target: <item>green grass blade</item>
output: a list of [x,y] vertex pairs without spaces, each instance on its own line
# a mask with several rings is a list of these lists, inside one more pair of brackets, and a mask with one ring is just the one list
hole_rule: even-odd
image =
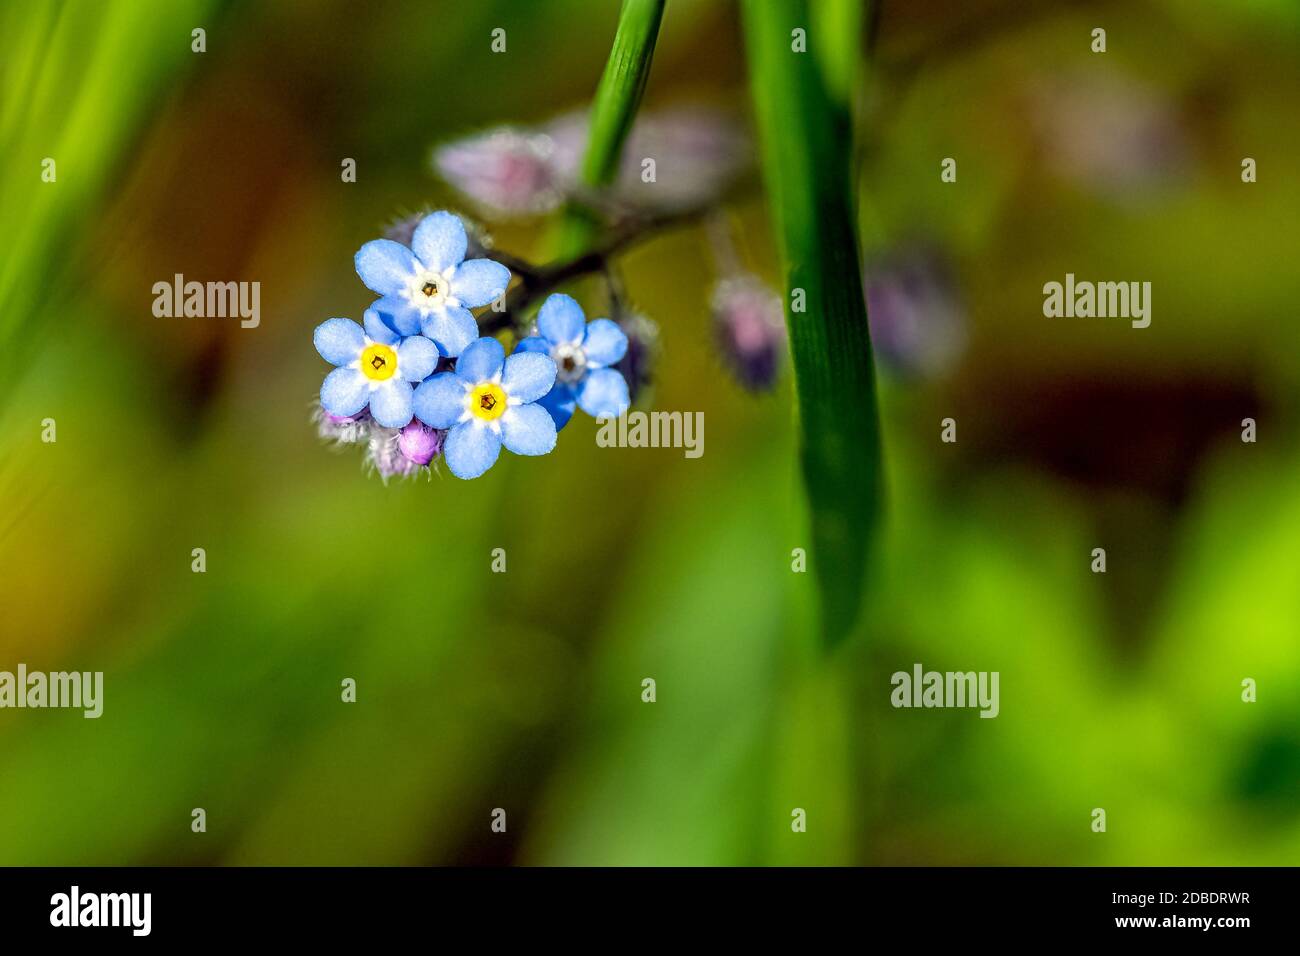
[[[841,90],[832,90],[817,46],[857,42],[857,36],[817,32],[808,0],[745,0],[743,11],[752,90],[771,209],[787,282],[786,311],[799,405],[802,465],[812,515],[811,560],[821,592],[825,635],[832,644],[847,635],[857,618],[872,541],[880,514],[882,490],[881,450],[873,367],[855,221],[851,168],[852,142],[850,106]],[[842,52],[828,60],[840,64],[830,72],[831,81],[843,83],[848,71]],[[794,50],[794,30],[806,30],[808,53]],[[796,290],[803,290],[805,311],[796,311]]]

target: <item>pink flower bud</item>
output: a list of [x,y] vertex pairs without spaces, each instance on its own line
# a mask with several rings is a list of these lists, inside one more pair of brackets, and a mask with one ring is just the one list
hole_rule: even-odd
[[553,146],[549,137],[508,128],[502,128],[441,146],[434,152],[434,167],[447,182],[479,206],[485,214],[503,217],[545,213],[557,207],[563,198],[551,163]]
[[723,280],[716,286],[712,299],[715,332],[722,357],[741,385],[753,391],[768,390],[775,384],[782,361],[786,338],[781,299],[755,277],[743,275]]
[[414,420],[400,431],[397,441],[401,455],[416,465],[427,467],[440,452],[445,433],[428,427],[416,420]]

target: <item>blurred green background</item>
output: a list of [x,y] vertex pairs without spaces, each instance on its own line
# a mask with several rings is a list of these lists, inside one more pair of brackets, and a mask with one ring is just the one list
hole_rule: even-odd
[[[664,232],[623,259],[630,298],[662,326],[653,407],[706,412],[705,451],[597,449],[594,422],[579,416],[546,459],[504,458],[486,477],[383,484],[319,441],[308,416],[325,367],[310,345],[312,328],[329,316],[359,316],[371,298],[352,271],[352,253],[401,212],[460,203],[429,169],[431,147],[500,123],[534,124],[587,104],[604,64],[618,11],[613,0],[254,3],[26,0],[0,11],[3,262],[0,266],[0,670],[104,670],[104,713],[0,710],[0,864],[339,864],[1295,864],[1300,857],[1300,336],[1296,326],[1300,15],[1292,2],[885,3],[861,97],[861,220],[869,260],[889,262],[919,247],[948,264],[962,334],[943,369],[880,378],[889,496],[887,527],[857,634],[829,655],[818,646],[811,576],[791,573],[791,550],[806,543],[790,382],[759,398],[733,384],[714,348],[707,301],[714,278],[704,229]],[[644,110],[701,100],[746,111],[745,61],[732,2],[670,0]],[[1041,286],[1065,276],[1153,282],[1153,324],[1043,318]],[[891,709],[889,676],[918,662],[934,670],[999,670],[1002,712]],[[261,327],[230,320],[154,318],[152,283],[185,278],[261,282]],[[733,206],[745,264],[779,287],[762,195]],[[493,230],[499,248],[544,257],[549,224],[534,219]],[[939,160],[958,159],[958,183],[940,183]],[[958,443],[939,443],[940,419],[958,420]],[[1108,53],[1089,52],[1093,27],[1108,29]],[[1092,548],[1107,548],[1108,573],[1089,572]],[[507,28],[508,53],[490,52],[492,28]],[[491,574],[491,549],[506,548],[508,573]],[[1239,441],[1245,416],[1258,419],[1258,443]],[[357,159],[357,183],[340,182],[341,158]],[[358,681],[358,703],[339,701],[344,677]],[[190,52],[192,28],[207,29],[207,53]],[[1245,156],[1258,160],[1259,182],[1241,183]],[[207,810],[207,833],[190,832],[193,807]],[[1241,702],[1242,679],[1258,681],[1258,703]],[[207,573],[190,572],[194,547],[207,549]],[[807,810],[807,833],[791,832],[792,808]],[[488,828],[495,807],[508,811],[506,834]],[[40,181],[45,156],[57,159],[57,183]],[[640,701],[644,677],[657,680],[657,703]],[[1090,831],[1094,807],[1107,810],[1107,833]],[[57,443],[40,441],[44,418],[57,420]]]

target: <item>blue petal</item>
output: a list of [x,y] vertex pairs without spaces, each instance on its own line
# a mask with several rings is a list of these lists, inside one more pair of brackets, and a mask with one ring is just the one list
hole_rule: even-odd
[[390,346],[395,345],[402,338],[388,322],[379,311],[372,307],[366,310],[363,317],[365,332],[373,341]]
[[501,443],[514,454],[534,456],[548,453],[555,447],[557,438],[557,426],[547,410],[533,403],[508,409],[501,419],[502,424]]
[[533,336],[525,338],[518,342],[515,348],[515,353],[526,352],[541,352],[549,355],[552,345],[544,338],[540,336]]
[[421,317],[419,311],[413,307],[408,299],[400,295],[384,296],[372,304],[371,308],[379,314],[381,319],[401,336],[421,334]]
[[380,425],[389,428],[401,428],[408,424],[412,417],[412,399],[413,389],[410,383],[394,378],[384,382],[370,394],[369,403],[371,416]]
[[583,348],[589,367],[611,366],[623,358],[627,350],[628,340],[623,330],[611,320],[606,318],[597,318],[587,325]]
[[427,215],[415,229],[411,242],[412,249],[423,265],[429,269],[442,272],[464,260],[467,247],[467,237],[463,222],[456,216],[444,210]]
[[331,318],[316,328],[313,335],[313,342],[320,355],[327,361],[336,366],[346,365],[357,359],[360,353],[365,346],[364,335],[360,326],[352,320],[344,318]]
[[491,429],[475,422],[465,422],[452,429],[448,435],[444,448],[444,457],[450,471],[459,478],[470,479],[480,476],[494,464],[500,452],[501,441]]
[[503,295],[510,281],[510,271],[505,267],[491,260],[482,258],[467,260],[456,267],[451,279],[451,295],[460,301],[463,306],[473,308],[485,305],[497,299]]
[[398,243],[387,239],[369,241],[356,253],[354,261],[357,273],[368,288],[382,296],[396,293],[405,287],[409,278],[416,270],[416,261],[410,250]]
[[478,325],[472,314],[466,309],[459,307],[450,307],[445,309],[435,310],[421,319],[421,333],[435,342],[442,353],[449,357],[459,356],[467,346],[478,338]]
[[356,415],[366,406],[369,396],[366,378],[359,370],[348,368],[336,368],[327,375],[321,387],[320,398],[322,406],[329,414],[341,417],[350,417]]
[[596,418],[616,417],[622,414],[630,404],[628,387],[624,378],[619,372],[607,368],[590,371],[580,384],[577,393],[577,402],[584,412]]
[[457,424],[466,410],[466,384],[452,372],[445,372],[428,379],[416,388],[413,401],[413,412],[420,421],[432,428],[445,429]]
[[566,384],[556,384],[549,393],[537,401],[537,405],[544,408],[554,420],[557,430],[563,428],[571,418],[576,406],[576,397],[572,388]]
[[557,370],[554,361],[548,356],[533,352],[523,352],[514,354],[505,359],[503,376],[501,383],[512,403],[524,403],[536,401],[550,390],[555,381]]
[[402,379],[408,382],[420,382],[432,374],[439,360],[439,353],[435,344],[429,339],[422,336],[410,336],[403,340],[397,349],[398,359],[398,368]]
[[564,294],[554,294],[549,296],[540,309],[538,319],[538,328],[541,335],[553,344],[576,344],[581,341],[585,324],[585,316],[581,308],[573,298]]
[[504,361],[504,349],[500,342],[490,337],[484,337],[476,340],[464,350],[457,361],[456,374],[469,383],[475,385],[492,378],[501,371]]

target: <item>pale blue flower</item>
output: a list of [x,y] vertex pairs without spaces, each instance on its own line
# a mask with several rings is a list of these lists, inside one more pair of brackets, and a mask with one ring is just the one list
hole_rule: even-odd
[[458,477],[469,480],[483,474],[495,463],[502,445],[516,454],[534,456],[549,453],[556,444],[556,425],[545,409],[534,403],[551,389],[556,377],[556,368],[549,356],[533,353],[505,356],[503,347],[496,339],[483,337],[468,346],[458,358],[455,370],[432,376],[415,390],[414,415],[429,428],[449,431],[441,448],[449,470]]
[[557,367],[555,386],[539,402],[551,415],[559,429],[569,421],[576,406],[595,418],[616,417],[624,413],[630,404],[628,385],[622,374],[611,367],[622,359],[628,347],[628,337],[617,324],[606,318],[599,318],[587,323],[582,309],[572,297],[562,294],[550,295],[540,309],[537,322],[538,335],[523,339],[516,347],[516,354],[541,353],[549,355]]
[[331,318],[316,328],[313,336],[315,347],[324,359],[337,367],[326,376],[320,392],[321,405],[327,414],[341,418],[352,418],[368,407],[373,421],[386,428],[401,428],[412,420],[413,382],[420,382],[433,373],[438,361],[438,351],[433,342],[419,335],[401,336],[388,326],[373,308],[364,314],[364,329],[349,318]]
[[508,268],[486,258],[465,260],[468,238],[461,218],[442,210],[426,216],[413,231],[410,248],[386,238],[367,242],[356,254],[354,267],[366,286],[383,297],[373,306],[397,332],[404,336],[421,334],[435,341],[443,355],[456,357],[478,337],[478,325],[469,309],[486,305],[504,294],[511,277]]

